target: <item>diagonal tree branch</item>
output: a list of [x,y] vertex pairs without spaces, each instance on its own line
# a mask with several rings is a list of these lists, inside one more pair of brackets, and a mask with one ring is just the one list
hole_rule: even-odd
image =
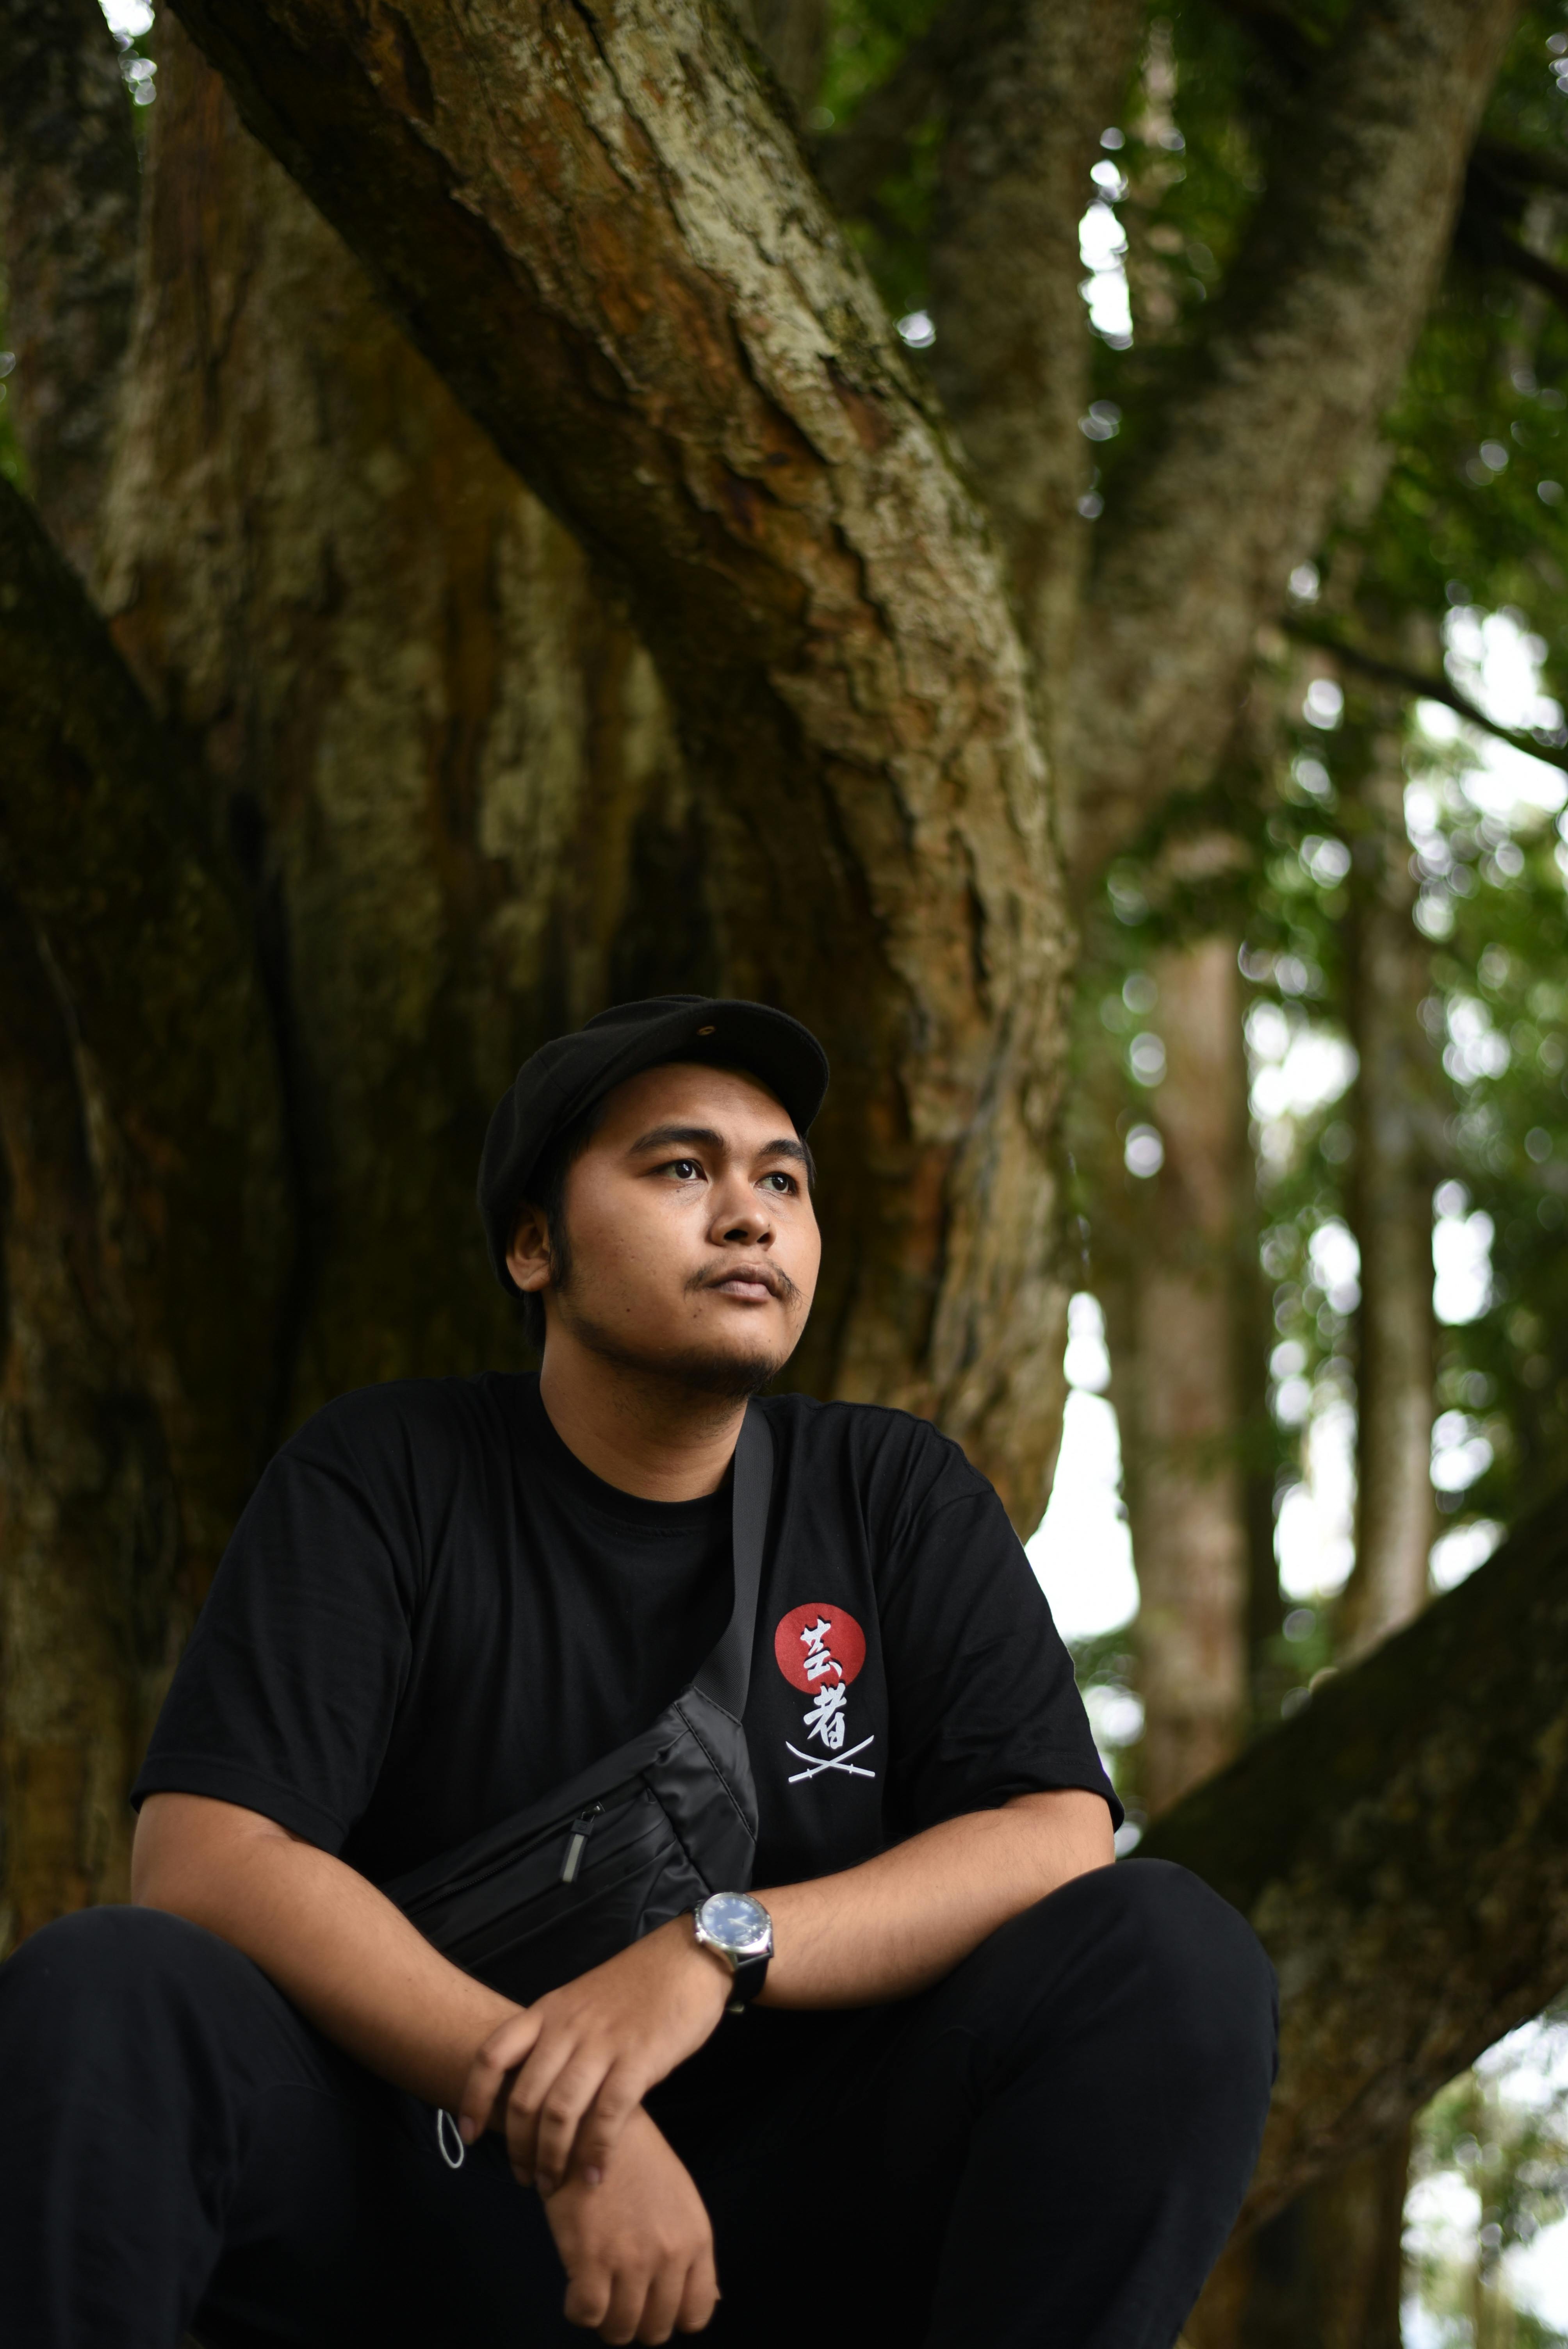
[[96,0],[0,0],[0,204],[8,287],[7,331],[18,363],[8,388],[36,501],[46,525],[85,577],[90,569],[98,507],[133,303],[139,200],[138,168],[127,98],[114,46]]
[[1568,312],[1568,271],[1531,249],[1512,234],[1480,202],[1468,202],[1460,222],[1456,245],[1479,264],[1501,268],[1543,291],[1559,308]]
[[187,1554],[197,1578],[214,1562],[258,1465],[292,1245],[275,1057],[243,900],[203,813],[201,777],[150,711],[77,579],[12,485],[0,480],[0,721],[6,745],[5,787],[0,808],[0,881],[20,905],[69,1024],[93,1149],[104,1264],[124,1302],[143,1379],[156,1400],[186,1511]]
[[1532,733],[1508,728],[1490,719],[1479,706],[1444,677],[1418,671],[1344,642],[1332,630],[1303,619],[1286,618],[1281,624],[1285,634],[1332,654],[1336,660],[1377,682],[1389,685],[1401,693],[1445,705],[1476,728],[1542,762],[1568,771],[1568,750],[1544,741]]
[[1080,791],[1075,863],[1091,871],[1136,833],[1166,793],[1200,782],[1219,750],[1260,624],[1281,612],[1289,570],[1317,546],[1336,500],[1399,381],[1449,242],[1474,129],[1518,9],[1512,0],[1373,0],[1352,15],[1342,41],[1305,85],[1277,142],[1282,162],[1215,312],[1188,391],[1171,401],[1161,434],[1106,517],[1076,674],[1070,733]]
[[1471,172],[1517,188],[1547,187],[1560,191],[1568,191],[1568,158],[1485,136],[1477,141],[1471,158]]
[[[181,0],[181,16],[227,77],[242,111],[355,249],[395,313],[507,457],[622,583],[673,696],[688,759],[749,876],[728,943],[735,984],[788,1000],[820,1023],[852,1081],[838,1090],[823,1137],[864,1217],[838,1240],[857,1287],[845,1303],[840,1389],[933,1410],[996,1470],[1024,1516],[1041,1495],[1056,1395],[1038,1335],[1051,1310],[1048,1133],[1060,1067],[1055,1004],[1066,939],[1023,658],[980,515],[951,464],[867,277],[828,212],[790,133],[769,109],[727,13],[686,0],[613,0],[591,12],[500,0],[418,0],[347,11],[325,0]],[[777,890],[824,909],[817,967],[772,964],[769,900]]]
[[1263,1740],[1152,1826],[1140,1851],[1190,1865],[1253,1920],[1280,1974],[1283,2067],[1244,2223],[1265,2218],[1326,2169],[1383,2137],[1502,2033],[1542,2008],[1568,1982],[1568,1500],[1560,1497],[1518,1531],[1487,1566],[1358,1667],[1325,1685],[1301,1716]]

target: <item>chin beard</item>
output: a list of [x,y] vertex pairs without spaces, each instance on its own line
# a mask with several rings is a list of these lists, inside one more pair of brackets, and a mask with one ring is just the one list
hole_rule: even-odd
[[572,1332],[578,1341],[607,1362],[671,1388],[727,1402],[743,1402],[760,1392],[788,1360],[788,1353],[778,1356],[761,1351],[738,1356],[696,1346],[654,1354],[628,1345],[584,1315],[572,1314]]

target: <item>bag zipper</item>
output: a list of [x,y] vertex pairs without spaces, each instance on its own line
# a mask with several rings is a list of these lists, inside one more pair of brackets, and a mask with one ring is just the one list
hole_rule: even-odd
[[603,1813],[603,1804],[595,1802],[583,1810],[574,1821],[561,1869],[560,1882],[570,1884],[575,1880],[593,1823]]

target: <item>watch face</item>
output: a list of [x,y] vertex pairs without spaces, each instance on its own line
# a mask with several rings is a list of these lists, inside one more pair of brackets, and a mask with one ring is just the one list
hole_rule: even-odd
[[747,1893],[722,1892],[711,1896],[701,1904],[698,1914],[704,1934],[724,1951],[741,1958],[770,1950],[772,1922],[763,1904]]

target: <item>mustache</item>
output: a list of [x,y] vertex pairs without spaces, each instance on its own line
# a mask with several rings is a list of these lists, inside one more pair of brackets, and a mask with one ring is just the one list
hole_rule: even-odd
[[704,1268],[690,1278],[686,1285],[688,1292],[715,1288],[730,1279],[742,1278],[764,1286],[776,1299],[788,1304],[799,1301],[799,1290],[783,1269],[771,1262],[737,1263],[722,1261]]

